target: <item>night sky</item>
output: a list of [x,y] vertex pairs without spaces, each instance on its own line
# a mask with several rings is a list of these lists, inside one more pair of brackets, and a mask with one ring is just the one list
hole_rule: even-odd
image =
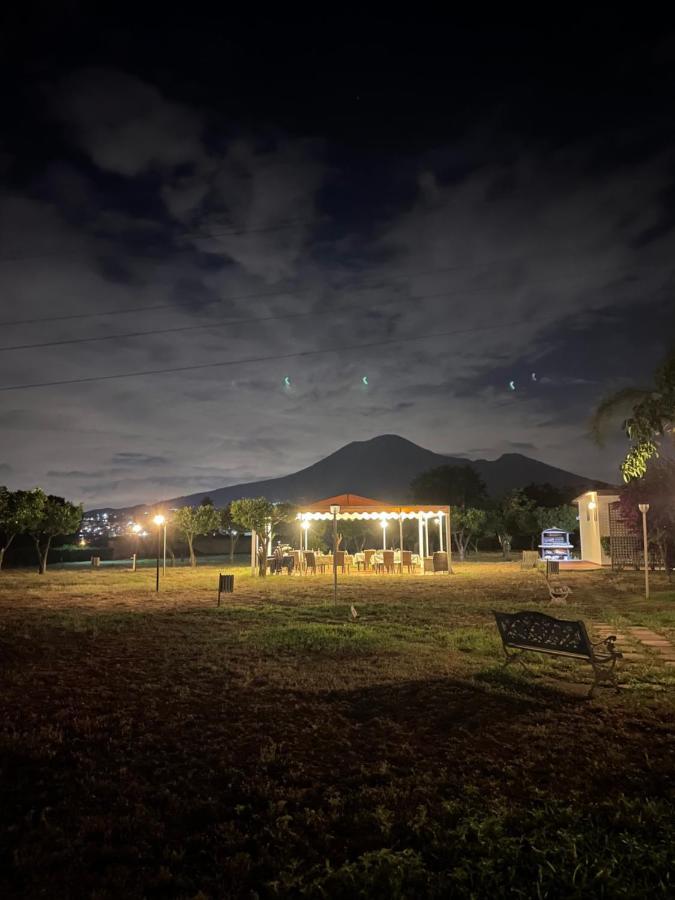
[[[0,141],[0,482],[14,488],[38,485],[90,507],[143,502],[295,471],[351,441],[394,432],[441,453],[491,458],[517,451],[588,476],[616,481],[623,443],[618,437],[601,452],[587,438],[588,418],[599,398],[619,386],[647,379],[674,337],[675,118],[675,30],[602,15],[470,29],[448,20],[318,14],[313,18],[199,14],[189,4],[172,13],[101,20],[83,18],[76,3],[16,14],[2,28],[3,125]],[[157,374],[89,381],[102,376],[146,372]]]

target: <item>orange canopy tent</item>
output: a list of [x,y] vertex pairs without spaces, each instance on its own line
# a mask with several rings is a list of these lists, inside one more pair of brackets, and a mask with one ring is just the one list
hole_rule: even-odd
[[317,501],[299,508],[296,517],[306,532],[311,521],[328,521],[333,519],[334,515],[337,520],[379,520],[385,523],[392,519],[399,522],[399,544],[403,550],[403,535],[402,524],[404,520],[417,519],[418,527],[420,555],[429,555],[429,522],[435,520],[438,526],[440,549],[448,552],[448,563],[450,568],[451,546],[450,507],[446,505],[426,505],[422,504],[406,505],[393,504],[355,494],[345,493]]

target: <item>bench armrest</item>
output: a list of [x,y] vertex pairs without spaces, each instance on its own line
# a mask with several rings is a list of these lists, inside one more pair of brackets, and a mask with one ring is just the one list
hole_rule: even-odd
[[599,641],[590,643],[592,647],[596,647],[604,645],[609,653],[616,655],[621,655],[615,648],[615,644],[617,639],[615,635],[610,635],[605,638]]

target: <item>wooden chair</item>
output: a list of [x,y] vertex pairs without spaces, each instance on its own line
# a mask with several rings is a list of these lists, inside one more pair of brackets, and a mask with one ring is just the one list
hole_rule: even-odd
[[346,570],[346,558],[347,556],[346,551],[337,551],[335,554],[335,562],[337,567],[340,568],[342,573],[344,574]]
[[399,564],[400,571],[402,572],[404,567],[408,569],[408,574],[412,574],[413,565],[412,558],[412,551],[403,550],[401,553],[401,561]]
[[382,561],[379,565],[378,568],[385,571],[390,574],[394,572],[394,560],[395,556],[393,550],[383,550],[382,553]]
[[371,567],[371,560],[376,551],[374,550],[364,550],[364,560],[363,564],[364,568],[364,571],[368,571]]
[[304,565],[305,571],[311,570],[315,576],[317,574],[317,570],[316,555],[313,551],[304,551]]

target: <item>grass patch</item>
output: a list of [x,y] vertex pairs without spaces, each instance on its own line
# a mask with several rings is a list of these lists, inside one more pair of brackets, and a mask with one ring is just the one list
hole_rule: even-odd
[[241,635],[242,640],[271,653],[280,652],[302,655],[339,657],[346,656],[357,656],[390,649],[384,636],[367,627],[356,624],[347,623],[337,624],[303,623],[295,625],[264,626],[254,631],[247,631]]
[[506,563],[459,563],[453,577],[352,576],[339,579],[339,606],[332,606],[330,577],[256,579],[238,569],[234,592],[216,609],[217,568],[171,570],[157,595],[152,571],[62,570],[41,578],[29,572],[0,574],[0,891],[6,897],[166,898],[275,897],[672,897],[675,776],[675,672],[654,656],[620,664],[621,695],[600,687],[593,701],[583,699],[591,680],[590,667],[529,655],[530,674],[500,666],[503,656],[491,609],[536,609],[566,618],[617,624],[620,634],[640,623],[666,634],[673,626],[673,590],[655,574],[649,603],[643,600],[641,573],[572,573],[573,607],[550,607],[543,577]]

